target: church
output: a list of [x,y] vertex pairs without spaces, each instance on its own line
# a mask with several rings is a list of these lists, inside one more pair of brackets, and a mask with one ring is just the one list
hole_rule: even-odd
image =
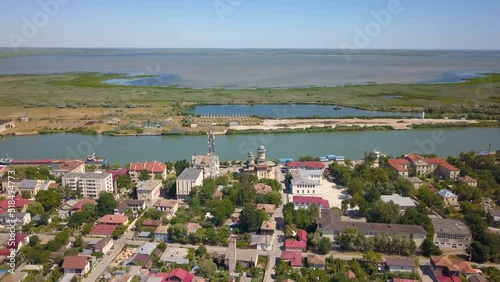
[[266,160],[266,150],[264,146],[260,145],[257,151],[257,158],[255,158],[253,153],[249,151],[247,160],[243,164],[243,168],[239,171],[242,173],[247,173],[256,175],[260,179],[264,178],[271,179],[276,179],[277,171],[278,168],[274,162]]

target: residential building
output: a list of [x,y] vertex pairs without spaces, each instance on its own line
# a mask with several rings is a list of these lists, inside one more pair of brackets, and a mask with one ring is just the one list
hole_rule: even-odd
[[19,185],[18,190],[21,195],[24,191],[24,193],[28,193],[31,197],[32,198],[34,198],[39,191],[44,182],[43,180],[39,180],[23,179]]
[[443,277],[458,278],[458,281],[461,281],[459,277],[461,275],[469,276],[476,274],[476,272],[469,262],[462,260],[458,260],[452,259],[447,256],[430,256],[430,265],[433,272],[436,277]]
[[135,253],[134,255],[127,260],[126,265],[129,266],[141,266],[141,269],[148,269],[152,266],[153,262],[151,256],[145,254]]
[[270,217],[272,219],[274,218],[274,214],[276,210],[276,206],[271,204],[257,204],[256,207],[257,209],[264,210]]
[[390,159],[388,162],[389,166],[397,172],[401,178],[408,178],[409,176],[409,171],[408,169],[410,165],[410,161],[409,161],[405,159]]
[[142,222],[142,227],[145,228],[152,228],[156,229],[157,227],[162,225],[162,220],[155,220],[147,219]]
[[30,213],[22,212],[17,212],[13,213],[9,212],[4,212],[0,214],[0,225],[8,226],[13,225],[21,226],[27,224],[31,222],[31,217]]
[[339,244],[338,239],[340,234],[345,230],[353,227],[357,229],[367,237],[372,237],[378,234],[384,234],[390,236],[397,235],[406,237],[412,239],[418,248],[421,245],[426,236],[426,231],[422,226],[416,225],[393,224],[373,223],[353,221],[342,221],[338,210],[332,209],[328,210],[323,208],[320,213],[320,217],[317,221],[318,225],[324,237],[330,238],[335,245]]
[[65,256],[64,259],[62,266],[63,269],[65,274],[72,273],[79,274],[80,276],[84,276],[90,270],[91,266],[91,257],[85,256]]
[[170,200],[162,198],[159,198],[153,205],[153,207],[158,210],[165,212],[169,216],[173,216],[177,212],[178,208],[179,205],[177,200]]
[[126,200],[121,202],[120,202],[118,206],[114,209],[114,214],[117,215],[125,215],[126,211],[130,209],[131,213],[136,213],[138,212],[146,209],[146,205],[144,200]]
[[131,163],[129,169],[129,173],[132,179],[133,180],[137,182],[140,175],[142,171],[146,170],[149,174],[151,178],[151,179],[156,178],[166,179],[167,177],[167,166],[163,163],[155,160],[153,161],[147,162],[143,162]]
[[163,281],[168,282],[172,281],[175,282],[194,282],[195,275],[186,271],[186,270],[179,268],[174,269],[169,272],[168,272]]
[[176,181],[176,194],[178,199],[187,199],[193,187],[202,186],[203,182],[203,170],[199,169],[191,168],[185,168],[182,172],[178,177]]
[[477,180],[471,177],[466,175],[467,176],[459,177],[458,178],[458,183],[465,184],[470,186],[477,187]]
[[415,177],[409,177],[407,180],[410,182],[415,189],[419,189],[424,183],[425,182],[420,179],[421,178]]
[[260,234],[263,235],[269,235],[273,236],[276,229],[276,221],[272,220],[268,220],[270,221],[263,221],[260,228]]
[[198,230],[202,228],[200,224],[196,223],[187,223],[186,226],[187,233],[190,234],[196,233]]
[[302,256],[302,252],[300,251],[282,251],[281,257],[281,261],[284,262],[288,262],[290,265],[291,266],[295,268],[301,268],[303,265]]
[[105,255],[110,251],[113,246],[114,241],[113,240],[112,238],[103,238],[94,245],[94,251],[103,253]]
[[412,258],[402,257],[386,257],[385,260],[385,266],[388,271],[393,272],[415,272],[416,266],[415,262]]
[[15,128],[15,121],[7,120],[0,120],[0,132],[3,132],[10,129]]
[[306,241],[290,240],[286,240],[285,243],[285,249],[288,251],[306,251],[307,243]]
[[291,161],[292,162],[287,162],[286,165],[288,172],[290,172],[293,170],[317,170],[323,172],[324,168],[326,167],[324,163],[320,161],[306,161],[302,162],[298,161],[297,162]]
[[112,175],[108,173],[94,172],[87,172],[85,173],[68,173],[62,177],[62,182],[63,186],[69,186],[73,190],[81,189],[80,190],[84,198],[89,198],[98,199],[101,192],[108,192],[113,193],[114,191]]
[[470,230],[468,228],[462,221],[454,219],[445,219],[433,218],[431,219],[434,229],[434,235],[433,240],[436,246],[443,249],[453,249],[466,250],[470,245],[472,238]]
[[88,204],[91,205],[96,205],[96,201],[92,199],[88,198],[85,198],[79,201],[71,207],[69,211],[69,215],[72,215],[73,213],[80,212],[82,211],[84,206]]
[[152,206],[156,201],[159,198],[162,186],[162,181],[157,179],[149,179],[145,181],[139,181],[136,188],[138,201],[139,200],[143,200],[146,204],[148,206]]
[[409,208],[415,208],[416,206],[413,200],[409,197],[403,197],[397,194],[394,194],[390,195],[383,195],[381,196],[381,200],[385,203],[391,202],[391,201],[399,206],[401,212]]
[[160,226],[155,230],[154,235],[156,241],[163,241],[167,242],[168,240],[168,230],[169,226]]
[[228,247],[224,258],[225,264],[228,268],[230,272],[236,272],[236,261],[240,262],[244,267],[249,267],[256,266],[258,261],[258,257],[259,255],[257,250],[244,250],[236,248],[236,239],[234,236],[230,236],[228,243]]
[[443,199],[445,203],[446,204],[451,207],[457,207],[459,206],[458,197],[457,195],[447,189],[443,189],[436,193]]
[[69,173],[85,173],[85,163],[84,161],[76,160],[73,160],[65,162],[58,167],[53,169],[51,172],[53,175],[61,177]]
[[324,255],[308,254],[307,256],[307,260],[309,264],[311,264],[313,268],[318,269],[325,269],[326,265],[326,258]]
[[277,164],[271,161],[266,161],[266,150],[264,146],[260,145],[257,151],[258,156],[256,159],[251,151],[248,153],[247,160],[243,164],[242,168],[240,170],[241,173],[245,173],[252,174],[256,175],[259,179],[265,178],[270,179],[275,179],[277,171]]
[[492,217],[493,221],[495,224],[499,224],[500,222],[500,210],[494,209],[488,209],[488,212],[491,217]]
[[322,171],[314,170],[292,170],[291,173],[292,178],[291,181],[292,195],[314,195],[319,194],[319,189],[321,181],[323,175]]
[[118,226],[118,225],[98,224],[90,231],[89,235],[93,237],[110,237]]
[[254,190],[255,188],[256,193],[261,195],[266,194],[272,191],[272,187],[269,185],[262,183],[258,183],[254,185]]
[[400,176],[404,178],[408,178],[410,166],[414,171],[416,175],[422,175],[435,174],[439,176],[444,179],[457,179],[459,175],[460,170],[448,163],[445,159],[439,158],[425,158],[415,154],[411,153],[406,156],[405,159],[391,159],[388,163],[390,167],[397,171]]
[[157,247],[157,243],[153,242],[145,242],[136,249],[135,253],[138,254],[144,254],[150,256],[156,248]]
[[164,252],[160,258],[160,261],[163,261],[168,263],[183,264],[189,264],[189,259],[187,259],[188,253],[189,253],[188,249],[184,248],[168,247]]
[[329,201],[320,197],[306,196],[293,196],[293,201],[295,209],[303,208],[307,208],[311,205],[316,205],[321,209],[329,209],[330,207]]
[[28,204],[34,202],[31,200],[25,199],[19,194],[18,194],[14,196],[14,205],[9,204],[9,200],[12,204],[12,199],[10,199],[0,200],[0,212],[7,211],[10,209],[8,208],[14,208],[18,211],[24,210],[28,205]]
[[263,251],[271,251],[273,248],[273,236],[271,235],[259,235],[253,234],[251,238],[251,241],[249,245],[249,248]]
[[127,225],[129,220],[127,216],[117,215],[105,215],[98,220],[98,224],[111,225],[119,226],[120,225]]

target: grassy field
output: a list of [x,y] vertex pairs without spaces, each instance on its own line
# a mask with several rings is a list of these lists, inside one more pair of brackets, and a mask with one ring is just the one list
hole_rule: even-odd
[[[470,116],[471,119],[492,119],[497,120],[500,115],[500,74],[491,74],[484,78],[477,78],[461,83],[439,84],[376,84],[340,87],[317,87],[302,89],[205,89],[141,86],[119,86],[102,83],[106,80],[130,77],[119,74],[76,73],[29,75],[8,75],[0,76],[0,119],[14,119],[25,114],[32,119],[28,122],[18,122],[15,132],[28,132],[32,131],[55,132],[86,128],[99,132],[113,131],[128,134],[139,132],[123,125],[140,124],[146,122],[157,122],[163,124],[161,129],[144,130],[144,133],[158,134],[162,132],[189,133],[207,129],[202,125],[214,122],[220,124],[216,130],[227,129],[223,124],[234,120],[214,121],[204,121],[196,118],[190,123],[197,123],[200,127],[182,127],[184,116],[189,108],[195,104],[261,104],[313,103],[328,104],[386,111],[421,111],[427,106],[449,116],[473,113],[481,116]],[[114,116],[121,119],[120,125],[109,125],[105,123]],[[258,120],[238,121],[244,125],[258,124]],[[89,126],[87,122],[96,122]]]
[[55,105],[59,103],[74,103],[86,105],[103,103],[114,104],[167,104],[173,102],[186,102],[199,104],[208,103],[222,104],[239,103],[323,103],[366,108],[390,110],[417,110],[426,106],[439,106],[462,105],[470,106],[478,104],[500,103],[500,74],[491,74],[484,78],[477,78],[461,83],[437,84],[383,84],[357,85],[341,87],[315,87],[304,89],[231,89],[199,89],[168,87],[136,86],[121,86],[105,84],[101,81],[117,78],[127,78],[119,74],[77,73],[38,75],[14,75],[0,76],[0,106],[48,104]]

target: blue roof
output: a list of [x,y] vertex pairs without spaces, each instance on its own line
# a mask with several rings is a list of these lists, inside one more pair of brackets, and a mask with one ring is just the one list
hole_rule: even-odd
[[326,157],[331,158],[335,158],[338,156],[334,155],[326,155]]

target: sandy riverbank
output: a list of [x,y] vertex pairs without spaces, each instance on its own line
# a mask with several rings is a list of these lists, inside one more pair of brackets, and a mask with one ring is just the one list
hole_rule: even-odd
[[447,119],[405,119],[401,120],[395,119],[358,119],[355,118],[351,119],[293,119],[271,120],[263,120],[260,125],[244,126],[231,126],[231,129],[238,130],[250,130],[254,129],[261,130],[290,129],[303,129],[313,127],[330,127],[334,128],[338,126],[359,126],[363,127],[384,126],[389,126],[397,130],[402,130],[411,129],[412,125],[421,124],[431,124],[454,123],[461,123],[474,124],[479,122],[475,120]]

